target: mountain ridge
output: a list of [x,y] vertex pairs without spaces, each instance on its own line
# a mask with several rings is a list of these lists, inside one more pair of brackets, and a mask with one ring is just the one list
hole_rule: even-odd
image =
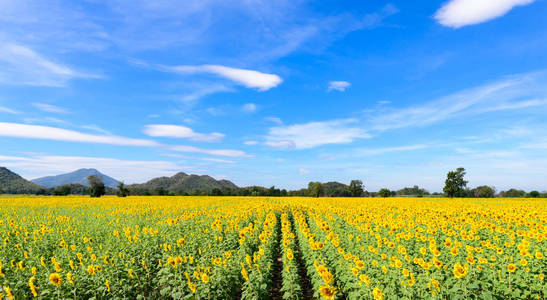
[[38,191],[43,188],[43,187],[25,179],[19,175],[4,167],[0,167],[0,189],[6,193],[15,194],[34,193]]
[[48,188],[51,188],[68,184],[81,184],[85,186],[89,186],[87,182],[87,178],[92,175],[98,175],[102,180],[107,187],[116,188],[119,182],[119,181],[109,176],[102,173],[96,169],[92,168],[83,168],[72,172],[56,175],[37,178],[30,181],[34,183]]
[[210,191],[214,189],[218,189],[222,190],[229,189],[238,189],[239,187],[230,181],[225,179],[217,180],[208,175],[203,175],[187,174],[183,172],[180,172],[170,177],[165,176],[154,178],[144,183],[127,185],[130,190],[139,190],[143,191],[147,190],[151,192],[161,189],[173,193],[182,194],[192,192],[196,190],[205,191]]

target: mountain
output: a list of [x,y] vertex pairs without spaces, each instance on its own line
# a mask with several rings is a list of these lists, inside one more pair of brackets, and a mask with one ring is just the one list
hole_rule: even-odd
[[221,190],[230,189],[239,189],[236,185],[230,181],[226,180],[217,180],[207,175],[196,175],[192,174],[190,175],[180,172],[171,177],[163,177],[155,178],[143,184],[133,184],[128,186],[129,189],[136,191],[148,191],[153,193],[161,188],[161,189],[178,194],[189,193],[197,190],[202,191],[210,191],[216,188]]
[[73,183],[76,184],[81,184],[85,186],[89,186],[87,182],[87,178],[92,175],[97,175],[101,178],[105,185],[105,186],[114,188],[118,185],[118,181],[102,173],[95,169],[80,169],[73,172],[59,175],[55,176],[50,176],[38,178],[31,181],[35,183],[49,188]]
[[15,194],[26,194],[35,193],[44,188],[23,178],[19,175],[15,173],[4,167],[0,167],[0,188],[4,193]]

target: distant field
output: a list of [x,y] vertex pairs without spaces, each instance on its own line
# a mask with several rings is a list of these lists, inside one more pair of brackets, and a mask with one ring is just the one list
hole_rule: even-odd
[[547,199],[354,198],[152,197],[28,197],[1,196],[0,201],[0,231],[3,241],[0,248],[0,274],[3,296],[19,298],[89,298],[262,299],[266,298],[281,299],[368,299],[465,298],[500,299],[515,298],[546,299],[547,291],[544,277],[547,269]]

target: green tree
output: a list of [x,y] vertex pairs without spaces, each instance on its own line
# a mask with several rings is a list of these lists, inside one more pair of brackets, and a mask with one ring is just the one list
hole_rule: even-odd
[[536,198],[540,196],[540,193],[539,192],[534,190],[535,191],[532,191],[529,193],[529,197],[534,198]]
[[168,195],[168,190],[163,187],[160,186],[155,189],[156,195],[163,196]]
[[508,197],[512,198],[523,197],[527,194],[526,193],[524,190],[518,190],[513,188],[509,189],[510,190],[500,192],[500,196],[503,197]]
[[1,188],[0,191],[0,195],[4,193],[4,192]]
[[127,188],[123,182],[119,182],[117,188],[118,188],[117,195],[119,197],[125,197],[129,195],[130,193],[129,189]]
[[90,196],[93,197],[100,197],[105,194],[105,186],[101,178],[97,175],[90,175],[88,178],[88,183],[90,186]]
[[495,188],[487,186],[480,186],[474,189],[474,197],[481,198],[493,198],[495,194]]
[[325,195],[325,193],[324,186],[319,182],[310,182],[308,185],[308,192],[309,196],[314,197],[321,197]]
[[360,197],[363,195],[364,191],[364,186],[362,181],[360,180],[352,180],[350,183],[349,187],[349,191],[352,197]]
[[464,194],[467,183],[464,179],[466,173],[464,168],[461,167],[456,169],[456,171],[452,171],[448,172],[447,177],[445,181],[445,186],[443,190],[446,195],[452,198],[456,196],[460,196],[460,197]]
[[386,188],[383,188],[379,190],[378,195],[385,198],[388,197],[390,197],[392,194],[390,190]]

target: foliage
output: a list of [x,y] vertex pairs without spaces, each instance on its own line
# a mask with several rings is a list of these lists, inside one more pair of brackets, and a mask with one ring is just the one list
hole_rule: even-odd
[[529,193],[529,197],[534,198],[536,198],[540,196],[540,193],[539,192],[534,190],[535,191],[532,191]]
[[501,191],[499,194],[500,197],[505,197],[514,198],[523,197],[527,194],[526,193],[524,190],[518,190],[513,188],[506,191]]
[[364,186],[362,181],[360,180],[352,180],[350,183],[349,188],[349,192],[352,197],[361,197],[364,193]]
[[397,191],[396,194],[399,195],[407,195],[416,196],[421,197],[419,196],[429,195],[429,192],[426,190],[416,185],[412,186],[414,187],[406,187]]
[[383,188],[378,191],[378,195],[381,197],[389,197],[393,194],[392,193],[389,189],[385,188]]
[[92,175],[88,177],[88,183],[90,187],[89,190],[91,198],[92,197],[100,197],[104,195],[105,193],[105,186],[100,177],[96,175]]
[[472,193],[474,197],[479,198],[493,198],[495,195],[495,188],[487,186],[479,186],[472,190]]
[[325,190],[323,185],[319,182],[309,182],[308,187],[308,195],[312,197],[321,197],[325,195]]
[[445,186],[443,190],[446,195],[452,198],[453,197],[463,196],[465,192],[465,188],[468,182],[464,180],[465,173],[465,169],[460,167],[456,171],[452,171],[448,172],[447,177],[445,181]]
[[127,197],[130,193],[129,189],[127,188],[123,182],[119,182],[117,188],[118,189],[117,194],[118,197]]

